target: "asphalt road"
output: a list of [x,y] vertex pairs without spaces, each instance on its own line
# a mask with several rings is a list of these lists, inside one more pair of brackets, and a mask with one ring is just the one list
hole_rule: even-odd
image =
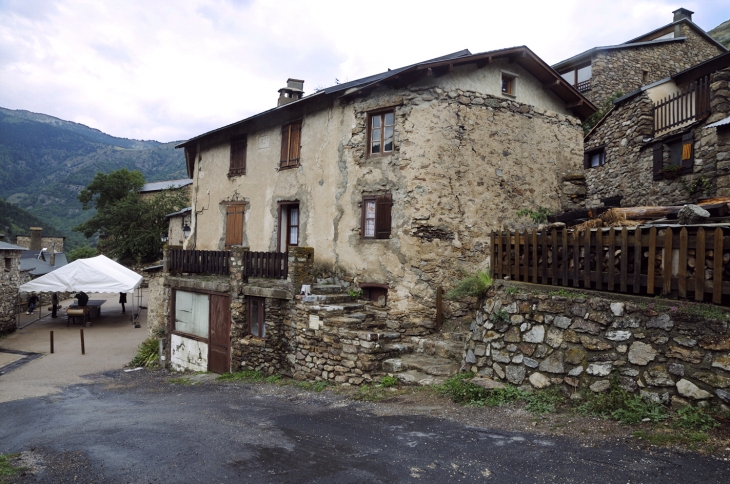
[[621,445],[605,445],[599,448],[585,447],[572,440],[470,427],[425,416],[374,416],[369,406],[324,393],[303,392],[295,388],[274,392],[258,385],[212,382],[191,386],[172,385],[160,375],[146,372],[126,373],[115,371],[103,375],[97,383],[73,386],[56,395],[0,403],[0,453],[25,452],[39,461],[38,472],[9,482],[75,483],[193,483],[197,482],[306,483],[485,482],[506,483],[730,483],[730,462],[695,455],[662,451],[646,453]]

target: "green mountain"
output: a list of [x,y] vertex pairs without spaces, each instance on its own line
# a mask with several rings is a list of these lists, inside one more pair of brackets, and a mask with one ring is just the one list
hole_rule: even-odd
[[730,48],[730,20],[728,20],[709,31],[708,30],[708,34],[720,43],[724,45],[725,47]]
[[92,216],[93,211],[83,211],[77,199],[78,192],[87,185],[98,171],[107,173],[122,168],[141,170],[147,182],[187,178],[182,150],[174,150],[175,142],[165,143],[117,138],[87,126],[32,112],[0,108],[0,197],[40,218],[39,227],[57,227],[67,238],[67,250],[86,244],[86,238],[70,229]]
[[29,227],[43,226],[43,236],[61,236],[65,234],[53,226],[43,222],[42,220],[27,211],[4,200],[0,199],[0,233],[6,236],[5,241],[11,243],[15,243],[15,236],[20,235],[30,235]]

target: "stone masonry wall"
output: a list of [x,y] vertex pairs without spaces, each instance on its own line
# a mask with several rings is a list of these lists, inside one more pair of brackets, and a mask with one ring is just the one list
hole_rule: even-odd
[[[599,51],[592,60],[591,90],[585,93],[586,97],[598,106],[616,92],[629,93],[642,86],[658,81],[722,53],[716,45],[711,44],[688,26],[681,25],[682,35],[687,39],[682,42],[672,42],[639,47]],[[642,71],[647,71],[646,80]]]
[[[691,127],[694,137],[694,165],[692,173],[673,179],[653,180],[653,145],[688,131],[681,128],[657,138],[653,138],[653,126],[652,103],[647,94],[643,93],[617,107],[590,133],[585,142],[585,151],[605,146],[605,165],[585,170],[588,194],[586,204],[589,208],[602,206],[601,199],[609,197],[622,196],[621,206],[670,205],[696,202],[697,198],[714,195],[730,195],[730,149],[726,142],[719,142],[717,129],[704,129],[707,124],[730,115],[730,92],[727,87],[730,80],[730,68],[714,73],[711,78],[711,114],[709,118]],[[708,188],[698,188],[703,181],[709,183]],[[668,163],[668,150],[665,149],[665,163]]]
[[617,378],[621,387],[660,403],[710,402],[730,404],[730,313],[708,305],[680,304],[675,302],[594,292],[588,294],[572,293],[564,290],[557,295],[535,285],[499,282],[490,293],[477,314],[465,351],[463,367],[484,376],[534,388],[542,388],[552,385],[564,385],[570,391],[585,389],[595,392],[605,392],[613,378]]
[[2,250],[0,253],[0,335],[5,333],[14,331],[16,328],[16,304],[18,292],[18,288],[21,283],[21,274],[19,270],[19,263],[21,251],[17,250]]
[[[42,247],[46,248],[50,251],[53,246],[56,252],[64,252],[64,244],[65,238],[63,237],[43,236],[41,239]],[[30,249],[31,241],[31,236],[27,235],[18,235],[16,238],[16,245]]]

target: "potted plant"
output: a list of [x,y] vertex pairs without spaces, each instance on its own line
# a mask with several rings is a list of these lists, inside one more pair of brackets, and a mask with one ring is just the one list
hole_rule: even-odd
[[668,164],[663,166],[662,173],[665,179],[669,179],[670,180],[675,179],[679,177],[681,172],[681,166],[674,164]]

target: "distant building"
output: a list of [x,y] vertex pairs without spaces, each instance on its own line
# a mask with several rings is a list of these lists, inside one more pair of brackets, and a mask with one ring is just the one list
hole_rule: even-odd
[[43,227],[30,227],[30,235],[16,235],[16,244],[27,249],[30,249],[38,251],[45,247],[48,248],[54,247],[57,252],[64,252],[65,236],[42,236]]
[[27,274],[32,278],[46,274],[68,263],[64,249],[65,237],[59,236],[42,236],[42,227],[30,227],[31,235],[18,235],[15,242],[26,251],[20,256],[20,271]]
[[178,191],[178,190],[185,194],[190,201],[190,198],[193,181],[192,179],[180,179],[176,180],[171,180],[147,183],[143,185],[139,192],[142,197],[146,199],[152,198],[158,193],[164,190],[170,189]]
[[19,263],[22,253],[27,250],[26,248],[0,241],[0,334],[14,331],[16,327],[16,321],[18,289],[21,283],[21,273]]

